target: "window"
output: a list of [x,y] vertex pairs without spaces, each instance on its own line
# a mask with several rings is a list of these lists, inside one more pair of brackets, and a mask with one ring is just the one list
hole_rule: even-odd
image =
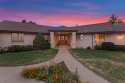
[[50,38],[50,36],[48,35],[44,35],[44,40],[47,42],[49,42]]
[[104,42],[104,34],[95,34],[95,42]]
[[24,42],[24,34],[22,33],[12,33],[12,42]]

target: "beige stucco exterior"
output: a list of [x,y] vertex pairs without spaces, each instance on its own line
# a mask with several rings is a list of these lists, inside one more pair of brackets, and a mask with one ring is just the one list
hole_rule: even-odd
[[76,47],[81,47],[85,48],[89,46],[92,48],[92,34],[83,34],[83,39],[80,39],[80,38],[76,40]]
[[11,33],[0,33],[0,47],[7,47],[13,45],[33,45],[33,41],[36,35],[37,34],[24,34],[24,42],[12,42],[11,39]]
[[[82,34],[84,35],[83,39],[77,39],[76,43],[77,41],[77,47],[81,47],[86,48],[89,46],[92,48],[93,46],[93,49],[95,45],[99,45],[103,42],[95,42],[95,34]],[[105,40],[104,38],[105,42],[112,42],[116,45],[125,45],[125,33],[105,33]],[[93,44],[92,42],[92,38],[93,38]],[[92,36],[93,36],[93,37],[92,37]]]
[[[24,33],[24,42],[12,42],[11,39],[11,33],[8,33],[0,32],[0,47],[7,47],[13,45],[33,45],[33,41],[36,35],[37,34],[32,34]],[[76,35],[75,32],[73,36],[73,34],[70,35],[70,39],[71,41],[70,40],[71,47],[76,48],[76,47],[80,47],[87,48],[89,45],[92,49],[93,46],[93,49],[96,44],[101,44],[101,42],[95,42],[95,34],[83,34],[83,39],[77,38],[76,39]],[[125,45],[125,32],[123,33],[105,33],[105,42],[112,42],[116,44],[117,45]],[[51,40],[53,40],[53,41],[51,41],[51,47],[53,48],[58,46],[53,46],[55,45],[57,41],[56,41],[53,39],[57,39],[58,37],[56,38],[57,35],[55,36],[54,33],[50,33],[50,36]],[[75,43],[74,44],[76,43],[76,46],[72,47],[74,46],[71,44]],[[72,37],[74,36],[74,38]],[[75,41],[77,42],[74,42]]]

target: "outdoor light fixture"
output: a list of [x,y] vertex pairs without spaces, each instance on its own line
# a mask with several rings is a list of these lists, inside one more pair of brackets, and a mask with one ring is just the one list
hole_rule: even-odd
[[123,38],[121,34],[119,34],[118,38],[121,39]]
[[81,41],[83,38],[83,34],[81,34],[80,37]]

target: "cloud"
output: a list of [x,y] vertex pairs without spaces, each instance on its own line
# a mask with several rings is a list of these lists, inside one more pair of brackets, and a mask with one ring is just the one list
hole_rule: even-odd
[[[0,13],[1,11],[0,16],[1,20],[6,20],[19,21],[19,22],[24,19],[26,19],[28,21],[32,20],[33,21],[37,23],[38,24],[43,25],[58,26],[64,25],[67,26],[73,26],[77,24],[81,25],[92,24],[96,23],[107,22],[107,21],[109,17],[109,15],[99,14],[86,14],[82,15],[76,14],[47,14],[39,13],[24,11],[20,10],[6,9],[0,9]],[[79,13],[81,12],[73,11],[71,12],[75,13]]]

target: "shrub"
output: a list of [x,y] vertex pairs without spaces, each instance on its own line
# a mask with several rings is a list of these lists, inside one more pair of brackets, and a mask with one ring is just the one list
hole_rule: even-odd
[[46,43],[42,34],[37,34],[33,42],[33,45],[34,49],[41,49],[45,48],[45,45]]
[[89,47],[85,48],[87,49],[91,49],[90,45]]
[[101,45],[103,50],[112,51],[116,50],[115,49],[115,47],[114,43],[110,42],[103,42]]
[[32,51],[33,50],[33,46],[29,45],[25,45],[27,46],[23,45],[24,46],[17,45],[12,45],[14,46],[9,46],[7,49],[8,52],[19,52],[28,51]]
[[96,45],[95,44],[94,49],[99,50],[101,49],[101,46],[100,45]]
[[125,51],[125,45],[115,45],[117,51]]
[[46,42],[45,44],[45,48],[43,49],[50,49],[50,47],[51,47],[49,42]]
[[0,46],[0,54],[1,54],[5,53],[5,49],[7,48],[1,48]]
[[22,47],[18,45],[12,45],[14,46],[9,46],[7,49],[8,52],[21,52],[22,51]]

